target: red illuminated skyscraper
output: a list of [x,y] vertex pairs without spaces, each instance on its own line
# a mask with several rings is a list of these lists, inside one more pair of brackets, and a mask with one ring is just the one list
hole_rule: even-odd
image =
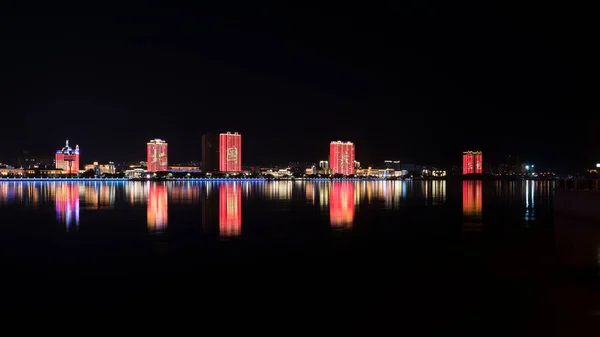
[[463,153],[463,174],[482,174],[482,151],[467,151]]
[[62,169],[64,173],[71,174],[78,174],[79,170],[79,148],[77,144],[74,150],[69,146],[69,142],[67,139],[65,146],[61,149],[56,151],[55,158],[55,165],[57,169]]
[[168,144],[164,140],[160,139],[155,139],[147,142],[147,168],[148,172],[168,171]]
[[329,161],[330,167],[333,173],[336,174],[350,175],[355,173],[355,167],[354,163],[355,159],[355,145],[351,142],[332,141],[330,144],[330,152]]
[[224,172],[242,172],[242,142],[241,135],[236,132],[234,133],[227,132],[219,135],[219,171]]

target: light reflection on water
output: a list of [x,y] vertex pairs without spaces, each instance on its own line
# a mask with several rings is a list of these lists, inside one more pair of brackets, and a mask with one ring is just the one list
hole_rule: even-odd
[[[164,232],[169,226],[169,205],[180,205],[192,209],[201,208],[203,230],[227,237],[242,235],[243,204],[249,200],[258,200],[264,202],[285,203],[288,211],[301,204],[308,205],[326,217],[333,229],[351,230],[358,212],[404,212],[415,207],[461,207],[463,216],[463,231],[481,231],[486,204],[501,204],[507,208],[516,208],[520,210],[522,219],[526,225],[536,221],[538,214],[537,210],[539,206],[548,207],[553,189],[552,182],[526,181],[500,182],[465,181],[459,182],[435,181],[331,181],[213,182],[34,182],[15,181],[0,183],[0,208],[16,205],[30,209],[36,209],[54,203],[57,221],[65,225],[67,231],[80,225],[80,214],[113,209],[145,209],[148,232]],[[447,193],[449,189],[456,191],[451,195]],[[260,212],[269,212],[268,207]]]

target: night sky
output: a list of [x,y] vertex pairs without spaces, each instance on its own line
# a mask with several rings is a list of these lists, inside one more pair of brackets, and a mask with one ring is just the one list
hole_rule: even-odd
[[395,7],[378,6],[371,2],[331,7],[297,8],[237,4],[222,8],[169,8],[156,5],[83,8],[43,8],[2,11],[0,25],[1,50],[0,63],[0,161],[12,163],[20,150],[50,155],[68,139],[82,148],[82,163],[145,159],[145,142],[154,137],[168,140],[170,163],[201,159],[201,134],[208,131],[239,131],[243,136],[244,165],[326,160],[330,140],[354,140],[357,160],[376,164],[385,159],[399,159],[406,163],[451,165],[460,163],[460,153],[467,149],[484,151],[484,160],[499,161],[507,154],[519,155],[524,160],[556,168],[593,163],[599,160],[597,92],[598,70],[591,18],[585,9],[514,6],[507,4],[417,2]]

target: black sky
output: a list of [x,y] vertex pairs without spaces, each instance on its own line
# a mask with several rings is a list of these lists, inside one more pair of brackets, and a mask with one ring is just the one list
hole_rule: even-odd
[[144,159],[145,141],[157,137],[168,140],[171,163],[201,158],[201,133],[208,131],[239,131],[243,136],[244,164],[316,161],[326,158],[329,140],[354,140],[359,161],[372,164],[390,158],[425,164],[459,164],[462,149],[482,149],[486,158],[496,161],[511,153],[529,161],[557,166],[586,164],[600,159],[596,97],[598,72],[591,17],[583,8],[554,8],[542,4],[496,3],[441,3],[420,1],[392,7],[365,3],[307,8],[236,3],[224,8],[177,8],[157,5],[80,8],[35,8],[1,12],[0,105],[0,161],[12,162],[21,148],[40,154],[51,154],[68,138],[82,147],[82,162]]

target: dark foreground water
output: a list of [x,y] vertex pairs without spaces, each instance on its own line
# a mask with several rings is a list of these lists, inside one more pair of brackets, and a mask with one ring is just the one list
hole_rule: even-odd
[[57,322],[130,325],[140,331],[166,325],[173,333],[177,329],[192,329],[193,333],[274,333],[280,335],[329,333],[359,335],[471,335],[475,336],[598,335],[591,327],[600,312],[597,281],[600,237],[593,224],[573,224],[570,219],[557,219],[553,213],[553,182],[420,182],[369,182],[167,182],[70,183],[66,182],[0,182],[0,259],[4,284],[1,305],[4,317],[48,318]]

